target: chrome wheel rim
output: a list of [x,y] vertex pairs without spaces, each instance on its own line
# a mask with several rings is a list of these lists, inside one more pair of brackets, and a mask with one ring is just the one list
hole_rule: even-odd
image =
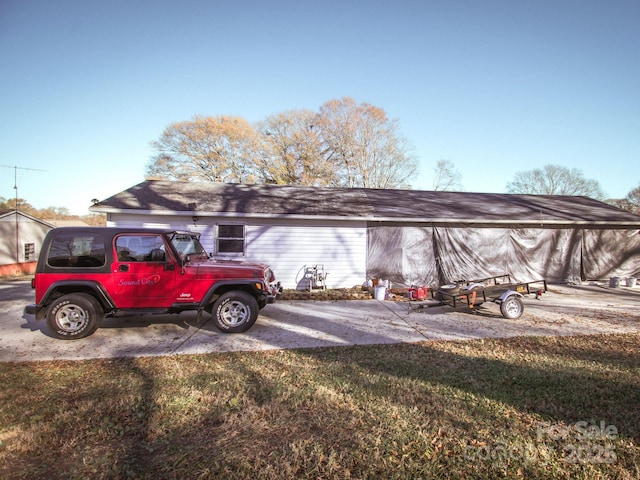
[[223,306],[220,312],[220,318],[223,323],[231,327],[239,326],[248,321],[250,315],[250,311],[249,307],[241,302],[235,301],[231,301]]
[[82,329],[87,321],[87,314],[83,309],[76,305],[66,305],[59,310],[56,315],[56,323],[60,328],[66,332],[72,333]]

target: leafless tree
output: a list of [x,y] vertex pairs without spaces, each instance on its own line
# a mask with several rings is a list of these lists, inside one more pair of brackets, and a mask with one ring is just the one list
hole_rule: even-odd
[[619,199],[608,200],[608,204],[609,203],[617,207],[632,213],[640,214],[640,185],[633,189],[627,194],[625,198]]
[[357,104],[352,98],[346,97],[341,99],[328,101],[322,105],[316,118],[315,126],[323,143],[323,153],[326,159],[333,164],[337,174],[337,186],[348,187],[383,188],[398,188],[408,186],[411,178],[415,175],[417,168],[411,145],[399,132],[398,122],[388,119],[384,110],[367,103]]
[[332,165],[326,158],[322,150],[322,141],[318,135],[319,130],[313,126],[317,114],[309,110],[294,110],[286,112],[275,114],[258,124],[258,129],[262,134],[265,148],[263,154],[256,158],[260,165],[259,174],[261,181],[267,183],[314,186],[323,186],[335,184],[337,180],[336,172]]
[[507,190],[512,193],[551,195],[565,195],[586,196],[596,199],[603,200],[605,195],[597,180],[586,179],[580,171],[574,168],[570,169],[561,166],[553,165],[546,165],[541,169],[536,169],[516,173],[513,181],[507,183]]
[[639,186],[630,191],[627,195],[626,198],[630,203],[633,207],[633,211],[636,213],[640,213],[640,184]]
[[412,146],[400,133],[397,120],[389,120],[382,109],[366,103],[357,104],[351,97],[325,102],[318,112],[298,110],[273,115],[254,127],[240,117],[195,117],[190,121],[174,123],[165,129],[158,141],[152,143],[155,153],[147,166],[147,177],[183,180],[249,183],[262,182],[267,183],[324,186],[384,188],[396,188],[408,186],[416,171],[416,160],[412,153]]
[[434,177],[432,187],[434,191],[454,191],[462,189],[461,181],[462,177],[461,173],[456,169],[454,164],[451,160],[443,159],[437,162],[434,172]]

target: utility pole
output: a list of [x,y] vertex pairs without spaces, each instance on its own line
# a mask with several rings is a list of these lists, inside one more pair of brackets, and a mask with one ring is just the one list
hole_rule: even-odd
[[17,174],[18,170],[33,171],[45,172],[45,170],[28,168],[13,166],[5,165],[1,165],[1,167],[6,168],[14,168],[14,180],[15,200],[15,253],[16,267],[20,263],[19,224],[19,216],[18,193],[18,187]]

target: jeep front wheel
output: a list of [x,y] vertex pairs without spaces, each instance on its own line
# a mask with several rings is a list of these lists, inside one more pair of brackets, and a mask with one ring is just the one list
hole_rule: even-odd
[[254,324],[257,319],[259,310],[257,300],[251,295],[242,291],[232,291],[222,294],[214,303],[212,311],[213,319],[217,328],[226,333],[238,333],[246,331]]
[[102,308],[94,298],[90,295],[82,293],[65,295],[55,300],[49,307],[46,318],[50,330],[53,336],[59,339],[78,339],[86,337],[94,333],[98,327],[103,315]]

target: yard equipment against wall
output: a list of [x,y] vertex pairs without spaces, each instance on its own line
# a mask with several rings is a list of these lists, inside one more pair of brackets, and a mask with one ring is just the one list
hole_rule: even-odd
[[424,308],[448,305],[454,308],[464,307],[472,311],[478,306],[485,302],[489,301],[499,304],[502,317],[509,319],[516,319],[520,317],[525,309],[522,300],[524,294],[533,294],[537,300],[547,289],[547,284],[545,279],[526,282],[512,282],[510,274],[505,274],[496,276],[473,280],[460,280],[448,285],[441,286],[436,289],[431,289],[431,299],[424,301],[409,302],[409,313],[415,310]]
[[326,290],[326,279],[329,274],[325,272],[324,265],[306,265],[303,267],[304,271],[304,278],[306,281],[308,290],[311,291],[314,289],[321,289]]

